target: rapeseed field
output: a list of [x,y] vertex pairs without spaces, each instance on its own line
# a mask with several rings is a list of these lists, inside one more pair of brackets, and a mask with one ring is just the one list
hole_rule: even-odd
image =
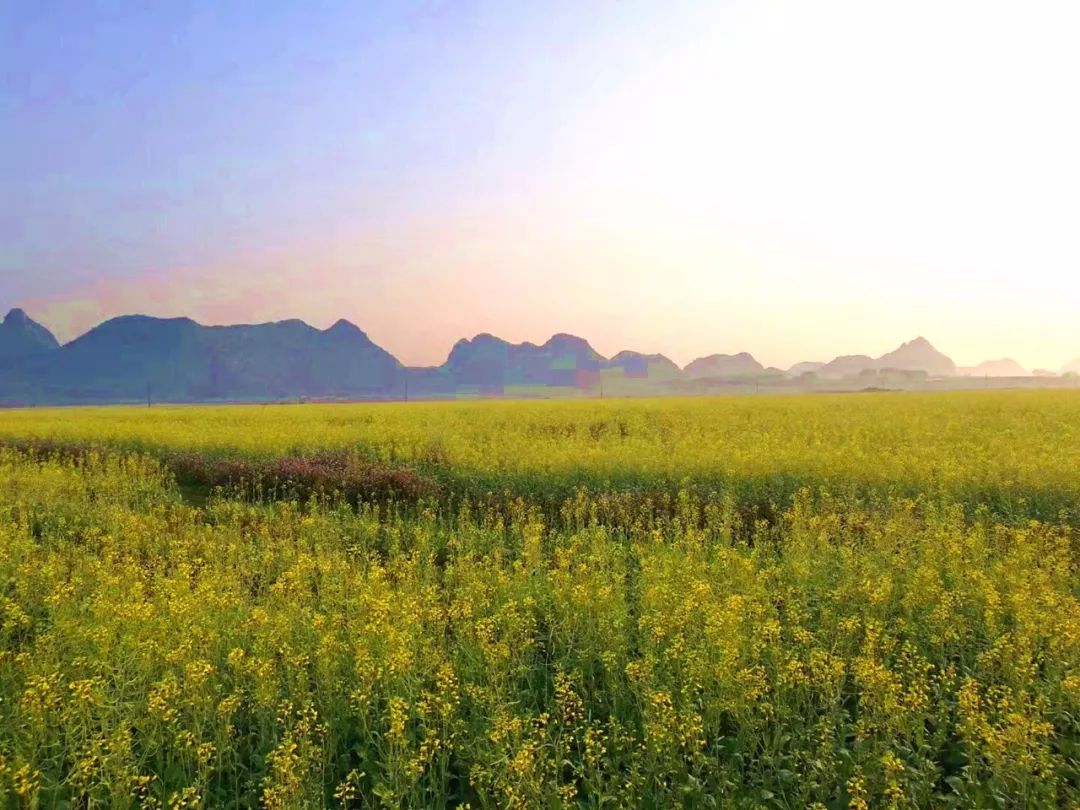
[[912,808],[917,807],[1080,807],[1080,397],[1070,391],[631,401],[42,410],[0,412],[0,795],[10,807],[522,807]]

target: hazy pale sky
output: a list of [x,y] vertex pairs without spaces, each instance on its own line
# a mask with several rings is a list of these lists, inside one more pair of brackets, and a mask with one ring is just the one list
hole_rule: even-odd
[[624,348],[663,352],[682,363],[702,354],[745,350],[774,366],[856,352],[878,355],[921,333],[962,365],[1010,355],[1029,367],[1057,368],[1080,354],[1080,5],[1070,2],[802,0],[521,2],[66,2],[10,0],[0,4],[0,307],[22,305],[67,339],[116,313],[187,314],[209,324],[299,317],[321,327],[346,316],[407,363],[440,363],[456,339],[486,330],[512,340],[542,341],[558,330],[581,334],[607,355]]

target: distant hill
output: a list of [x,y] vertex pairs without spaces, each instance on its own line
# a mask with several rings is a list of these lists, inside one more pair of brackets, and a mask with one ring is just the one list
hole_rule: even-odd
[[615,355],[605,364],[605,368],[615,370],[621,370],[625,378],[634,379],[647,379],[658,381],[678,379],[682,376],[682,372],[674,362],[662,354],[642,354],[638,352],[624,350]]
[[157,401],[271,400],[310,397],[393,397],[404,385],[403,367],[394,357],[370,341],[359,328],[343,320],[323,332],[297,320],[258,325],[207,327],[185,318],[163,319],[141,316],[124,316],[104,323],[59,350],[24,357],[0,383],[0,401],[34,403]]
[[933,376],[947,376],[956,374],[955,362],[937,350],[924,337],[919,337],[914,340],[903,344],[897,349],[878,358],[877,367],[883,369],[887,368],[908,371],[924,371]]
[[865,370],[876,370],[878,366],[874,359],[866,355],[845,355],[836,358],[820,367],[817,372],[822,376],[838,378],[858,375]]
[[441,370],[451,375],[458,385],[473,387],[489,393],[501,393],[506,387],[523,386],[566,386],[584,388],[596,384],[605,361],[584,338],[566,334],[556,334],[541,346],[530,343],[512,344],[485,332],[470,340],[464,339],[455,344]]
[[805,361],[794,365],[787,370],[787,374],[794,377],[807,373],[819,372],[825,366],[825,362]]
[[48,352],[59,348],[59,343],[48,329],[29,318],[22,309],[12,309],[0,323],[0,362],[19,359]]
[[1025,369],[1016,361],[1010,358],[986,361],[975,366],[957,369],[957,373],[962,376],[985,377],[1020,377],[1031,376],[1029,371]]
[[1080,358],[1078,358],[1062,367],[1061,372],[1062,374],[1069,373],[1075,373],[1080,374]]
[[945,355],[937,350],[924,337],[919,337],[875,359],[866,355],[849,355],[838,357],[820,367],[817,371],[822,377],[839,378],[854,377],[869,371],[887,371],[924,372],[931,376],[950,376],[956,373],[955,363]]
[[756,376],[764,373],[764,367],[748,353],[743,352],[734,355],[722,354],[715,354],[695,359],[684,368],[683,372],[686,379],[714,379],[748,377]]

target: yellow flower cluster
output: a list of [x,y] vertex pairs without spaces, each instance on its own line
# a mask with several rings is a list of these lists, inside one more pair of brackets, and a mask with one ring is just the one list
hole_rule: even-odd
[[[0,447],[0,807],[322,807],[1045,807],[1080,806],[1080,400],[1064,391],[1039,393],[668,401],[34,411],[0,415],[0,438],[54,441],[51,447]],[[301,459],[321,448],[345,448],[359,459],[431,475],[443,488],[419,498],[347,497],[329,490],[287,499],[238,487],[206,491],[177,476],[173,453],[195,452],[228,459],[278,455]]]

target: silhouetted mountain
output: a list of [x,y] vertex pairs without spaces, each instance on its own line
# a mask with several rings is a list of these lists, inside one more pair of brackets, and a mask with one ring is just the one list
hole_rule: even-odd
[[838,357],[820,367],[818,371],[819,375],[826,377],[838,378],[858,375],[865,370],[877,370],[877,361],[866,355],[847,355]]
[[143,316],[126,316],[110,320],[56,351],[29,357],[18,364],[10,380],[0,380],[0,400],[40,402],[113,402],[152,399],[156,401],[269,400],[311,397],[394,397],[404,384],[404,371],[396,359],[370,341],[360,329],[343,320],[323,332],[297,320],[258,325],[206,327],[186,318],[162,319]]
[[0,324],[0,361],[16,360],[57,349],[59,345],[56,339],[48,329],[29,318],[23,310],[15,308],[11,310]]
[[714,379],[748,377],[759,375],[764,371],[764,367],[748,353],[743,352],[734,355],[720,354],[715,354],[695,359],[684,368],[684,376],[689,379]]
[[447,360],[441,368],[452,375],[457,384],[492,393],[500,393],[508,386],[569,386],[584,388],[596,384],[605,361],[584,339],[569,334],[556,334],[540,347],[531,343],[513,344],[486,333],[478,335],[471,340],[464,339],[455,344]]
[[952,360],[936,350],[925,338],[919,337],[903,344],[895,350],[875,359],[865,355],[852,355],[840,356],[820,367],[817,371],[821,376],[835,379],[853,377],[872,371],[883,371],[890,370],[910,372],[923,372],[933,376],[947,376],[956,374],[956,367]]
[[818,372],[825,366],[825,362],[805,361],[794,365],[787,370],[788,375],[795,377],[799,376],[805,373]]
[[662,354],[653,354],[647,355],[632,351],[623,350],[607,361],[606,367],[610,369],[621,369],[624,377],[630,379],[649,379],[659,381],[677,379],[682,376],[682,372],[674,362]]
[[955,362],[937,350],[924,337],[919,337],[914,340],[903,344],[897,349],[884,355],[877,360],[877,367],[883,369],[887,368],[908,371],[924,371],[931,375],[943,376],[954,375],[956,371]]
[[1030,376],[1029,372],[1013,359],[1006,358],[998,360],[986,361],[976,366],[957,369],[957,374],[963,376],[986,377],[1017,377]]

